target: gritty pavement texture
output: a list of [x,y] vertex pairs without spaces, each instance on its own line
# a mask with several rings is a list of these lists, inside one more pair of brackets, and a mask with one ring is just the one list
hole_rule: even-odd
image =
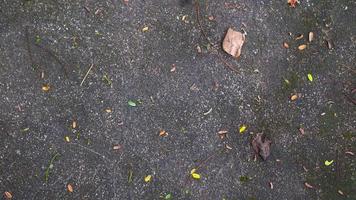
[[[8,192],[16,199],[169,199],[169,193],[172,199],[253,200],[356,199],[356,157],[350,153],[356,153],[355,110],[355,92],[356,2],[352,0],[301,0],[296,8],[289,7],[286,0],[276,1],[258,0],[200,0],[201,29],[196,19],[196,6],[192,0],[100,0],[0,0],[0,193]],[[221,50],[221,42],[228,27],[247,32],[241,57],[236,60]],[[254,160],[250,141],[259,132],[264,132],[272,142],[271,154],[267,161]],[[190,177],[190,171],[196,167],[201,179],[196,181]],[[221,140],[217,133],[221,130],[228,130],[227,136]],[[247,131],[239,135],[238,130],[242,124],[247,125]],[[314,41],[308,42],[308,32],[314,32]],[[146,183],[143,178],[152,174],[152,182]],[[307,48],[299,52],[298,45],[307,44]],[[169,134],[165,137],[158,136],[161,129]],[[228,69],[226,63],[235,67],[238,73]],[[73,185],[73,192],[67,192],[67,184]],[[290,98],[295,93],[300,97],[292,102]],[[41,89],[45,83],[49,85],[49,91]],[[127,104],[130,100],[136,103],[136,108]],[[308,80],[307,73],[313,74],[313,81]],[[323,163],[327,160],[335,162],[328,166]],[[283,42],[289,43],[289,49],[283,48]],[[218,47],[209,46],[207,38]],[[305,35],[301,40],[294,39],[301,34]],[[300,134],[299,127],[305,131],[304,135]],[[71,127],[74,120],[77,124],[75,128]],[[314,188],[306,187],[306,183]]]

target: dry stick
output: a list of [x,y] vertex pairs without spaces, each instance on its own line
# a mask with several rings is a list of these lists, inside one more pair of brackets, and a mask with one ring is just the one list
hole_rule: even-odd
[[206,163],[213,158],[220,154],[224,152],[225,149],[222,150],[217,152],[215,152],[215,153],[211,155],[200,163],[195,169],[198,170],[200,168]]
[[95,64],[91,64],[91,65],[83,79],[80,84],[80,86],[82,86],[85,80],[90,72],[94,65]]
[[217,48],[217,45],[213,44],[207,36],[202,26],[200,19],[200,8],[198,0],[196,0],[195,3],[196,16],[197,22],[201,32],[204,37],[213,48],[215,50],[216,50],[220,61],[231,70],[237,73],[239,72],[233,65],[229,63],[221,56],[216,48]]

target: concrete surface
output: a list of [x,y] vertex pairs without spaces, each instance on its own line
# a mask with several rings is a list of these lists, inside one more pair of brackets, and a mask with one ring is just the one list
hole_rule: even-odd
[[[0,0],[0,182],[1,193],[11,192],[13,199],[162,199],[169,193],[173,199],[253,200],[356,199],[356,180],[355,157],[344,152],[349,151],[356,153],[355,106],[350,99],[356,98],[352,91],[355,87],[356,2],[352,0],[304,0],[294,9],[288,6],[287,1],[247,0],[200,0],[201,25],[212,43],[220,44],[228,27],[245,31],[247,35],[240,59],[235,60],[220,50],[212,50],[197,24],[194,3],[188,0],[130,0],[126,3],[119,0]],[[271,155],[267,161],[254,161],[250,141],[257,132],[263,132],[272,140]],[[199,165],[200,180],[193,180],[188,173]],[[227,137],[221,140],[216,133],[222,129],[228,130]],[[239,134],[237,130],[242,123],[249,127],[245,134]],[[222,59],[236,67],[239,73],[230,70],[223,64]],[[297,101],[290,101],[290,95],[300,92],[301,96]],[[315,32],[315,40],[309,43],[307,37],[310,31]],[[48,181],[44,180],[52,157],[57,154],[48,173]],[[144,183],[144,177],[149,174],[154,177],[150,183]],[[169,132],[167,137],[158,136],[160,129]],[[79,86],[92,63],[93,67],[81,86]],[[128,106],[128,100],[138,101],[136,107]],[[303,43],[308,47],[302,52],[296,48]],[[48,93],[41,89],[43,84],[50,84]],[[110,86],[102,77],[106,75],[113,82]],[[325,160],[335,160],[329,167],[324,165]],[[73,193],[67,192],[67,183],[73,186]],[[327,49],[326,40],[334,45],[332,49]],[[313,82],[308,81],[307,73],[313,74]],[[77,122],[76,129],[70,128],[73,120]],[[289,42],[289,49],[283,48],[283,42]],[[304,127],[305,136],[298,131],[299,127]],[[298,34],[303,34],[304,38],[295,40]],[[112,148],[116,145],[121,145],[119,151]],[[305,181],[315,188],[306,188]],[[203,50],[198,54],[197,46]],[[147,25],[148,31],[141,31]],[[176,70],[171,72],[173,64]]]

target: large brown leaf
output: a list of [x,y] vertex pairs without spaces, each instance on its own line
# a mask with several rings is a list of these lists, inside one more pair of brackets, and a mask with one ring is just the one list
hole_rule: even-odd
[[263,133],[258,133],[254,139],[252,140],[251,144],[254,151],[256,155],[260,155],[264,161],[265,160],[269,157],[270,153],[271,140],[267,139]]
[[241,53],[241,49],[243,45],[245,40],[245,36],[243,33],[236,31],[231,28],[229,28],[224,38],[222,46],[224,51],[236,58],[238,58],[239,57]]

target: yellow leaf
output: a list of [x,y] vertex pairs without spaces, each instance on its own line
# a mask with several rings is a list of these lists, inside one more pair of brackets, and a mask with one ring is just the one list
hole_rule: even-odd
[[309,73],[307,74],[308,80],[312,82],[313,81],[313,77],[312,74]]
[[324,164],[327,166],[331,165],[334,161],[335,160],[327,161],[329,160],[325,160]]
[[152,175],[147,175],[144,179],[144,180],[146,183],[151,182],[152,178]]
[[148,28],[147,26],[143,28],[142,31],[143,32],[147,32],[149,30],[149,26]]
[[246,131],[247,127],[246,125],[241,125],[239,129],[239,133],[241,133],[241,134]]
[[43,84],[42,89],[45,93],[46,92],[49,91],[50,87],[49,84]]
[[193,179],[199,180],[201,177],[198,173],[193,173],[191,174]]
[[69,136],[65,136],[65,140],[66,142],[70,142],[70,140]]

